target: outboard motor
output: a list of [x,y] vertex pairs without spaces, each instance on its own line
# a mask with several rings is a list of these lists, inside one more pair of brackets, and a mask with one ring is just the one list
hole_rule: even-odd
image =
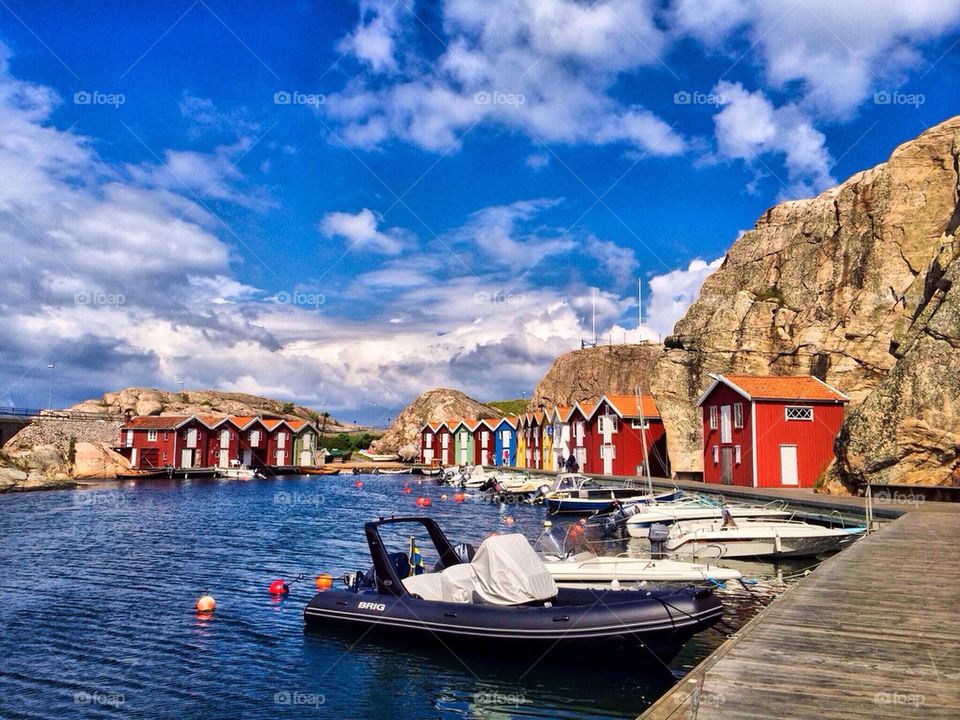
[[663,557],[665,553],[664,549],[664,545],[669,536],[670,529],[667,525],[655,523],[650,526],[648,536],[651,546],[651,555],[655,557]]

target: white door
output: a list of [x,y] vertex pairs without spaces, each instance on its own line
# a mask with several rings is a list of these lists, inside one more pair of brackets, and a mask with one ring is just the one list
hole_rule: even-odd
[[131,469],[137,467],[137,451],[136,447],[131,449],[130,464]]
[[424,449],[423,456],[425,464],[431,464],[433,460],[434,450],[429,447]]
[[286,433],[282,432],[277,434],[277,447],[283,449],[286,445]]
[[230,443],[230,430],[225,429],[221,431],[220,436],[220,443],[221,447],[228,447]]
[[311,452],[308,450],[302,450],[300,457],[300,464],[303,466],[308,466],[312,464],[311,459]]
[[193,450],[189,449],[182,449],[181,454],[181,462],[180,467],[185,468],[191,468],[193,464],[192,462],[193,456]]
[[725,405],[720,408],[721,442],[724,443],[732,443],[732,437],[731,406]]
[[252,464],[252,449],[243,449],[242,464],[248,467]]
[[197,448],[197,430],[194,428],[187,430],[186,440],[186,444],[187,448]]
[[577,463],[581,471],[583,471],[586,463],[586,448],[580,447],[574,449],[574,455]]
[[799,486],[799,481],[798,470],[797,449],[797,445],[780,445],[781,484],[784,486]]
[[489,444],[489,435],[490,435],[489,431],[481,431],[481,449],[486,450]]
[[460,451],[460,459],[459,463],[462,465],[468,465],[468,448],[461,446]]
[[134,430],[126,430],[126,446],[129,447],[133,446],[134,440]]
[[615,454],[615,446],[611,444],[606,444],[601,447],[601,457],[603,461],[603,474],[609,475],[613,473],[613,461]]
[[276,465],[281,466],[285,465],[285,451],[277,449],[276,454]]
[[221,448],[219,451],[219,459],[218,461],[219,467],[226,468],[229,464],[229,448]]

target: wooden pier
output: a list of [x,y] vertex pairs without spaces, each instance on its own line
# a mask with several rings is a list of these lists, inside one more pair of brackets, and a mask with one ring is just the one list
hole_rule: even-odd
[[734,720],[749,718],[834,718],[857,719],[960,718],[960,511],[940,503],[930,503],[907,513],[827,561],[769,605],[641,716],[642,720]]

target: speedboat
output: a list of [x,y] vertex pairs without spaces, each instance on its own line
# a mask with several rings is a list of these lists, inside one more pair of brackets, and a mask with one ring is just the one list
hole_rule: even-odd
[[[761,558],[810,557],[838,550],[858,537],[866,528],[832,528],[794,520],[783,520],[760,518],[747,518],[739,520],[720,519],[679,522],[669,527],[663,545],[663,550],[676,554],[696,557],[731,558],[756,557]],[[650,531],[651,535],[658,526],[653,526]]]
[[634,487],[605,485],[587,476],[575,474],[562,474],[557,477],[552,488],[543,494],[543,501],[549,514],[586,514],[611,511],[615,502],[623,504],[641,504],[653,502],[663,502],[675,500],[684,495],[679,489],[659,494],[642,493],[639,489]]
[[239,479],[251,479],[264,477],[262,473],[258,469],[245,466],[238,466],[219,470],[219,473],[228,478]]
[[585,547],[570,547],[569,536],[561,527],[554,526],[545,531],[537,541],[537,546],[546,568],[556,582],[563,585],[584,583],[687,582],[721,582],[740,579],[743,574],[738,570],[702,563],[694,563],[648,557],[602,556]]
[[651,526],[655,524],[670,525],[679,522],[702,520],[723,520],[725,510],[734,519],[753,518],[786,519],[792,515],[781,501],[763,506],[754,506],[743,504],[722,504],[711,498],[700,496],[686,496],[670,502],[655,502],[647,504],[626,506],[611,513],[592,517],[589,522],[601,526],[606,536],[612,536],[612,529],[624,529],[630,537],[647,538]]
[[[385,636],[432,639],[469,650],[546,653],[552,649],[582,652],[635,651],[641,654],[651,653],[665,663],[671,661],[693,635],[708,628],[721,619],[723,606],[710,589],[650,590],[591,590],[559,586],[524,536],[517,534],[497,535],[487,538],[473,554],[469,546],[453,546],[433,519],[419,517],[402,517],[369,522],[363,526],[374,566],[370,572],[348,573],[344,578],[347,588],[318,592],[305,607],[304,619],[308,626],[329,624],[382,632]],[[402,531],[413,527],[428,534],[438,559],[432,573],[422,573],[426,560],[412,536],[407,551],[389,552],[380,531],[399,524]]]

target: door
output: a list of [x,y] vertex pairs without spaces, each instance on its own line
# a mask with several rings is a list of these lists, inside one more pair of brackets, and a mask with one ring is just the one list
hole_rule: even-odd
[[580,471],[585,472],[586,470],[586,448],[580,447],[575,449],[574,454],[576,460],[579,467]]
[[138,456],[137,455],[137,449],[132,447],[130,458],[130,467],[133,468],[137,467]]
[[460,453],[459,464],[464,465],[468,465],[468,448],[462,445],[461,445],[460,449]]
[[187,429],[186,442],[187,448],[197,448],[197,431],[195,428]]
[[727,446],[721,448],[721,480],[722,484],[731,485],[733,484],[734,451],[732,447]]
[[285,451],[279,448],[276,452],[276,466],[283,466],[285,463]]
[[615,446],[611,444],[606,444],[601,447],[601,456],[603,463],[603,474],[608,475],[613,474],[613,461],[615,453]]
[[721,407],[720,417],[721,433],[721,443],[732,443],[732,437],[731,406],[725,405]]
[[300,454],[300,465],[305,466],[312,465],[311,458],[311,452],[308,450],[302,450]]
[[244,449],[242,455],[242,464],[248,467],[250,467],[252,463],[252,449]]
[[799,486],[799,481],[797,451],[797,445],[780,445],[780,452],[781,480],[781,485],[786,486]]
[[132,447],[134,443],[134,430],[126,430],[126,447]]
[[191,468],[193,465],[193,450],[188,448],[186,449],[182,449],[181,454],[181,461],[180,466],[183,468]]
[[229,449],[225,448],[221,448],[219,451],[219,458],[218,463],[219,467],[224,468],[228,467],[229,463]]

